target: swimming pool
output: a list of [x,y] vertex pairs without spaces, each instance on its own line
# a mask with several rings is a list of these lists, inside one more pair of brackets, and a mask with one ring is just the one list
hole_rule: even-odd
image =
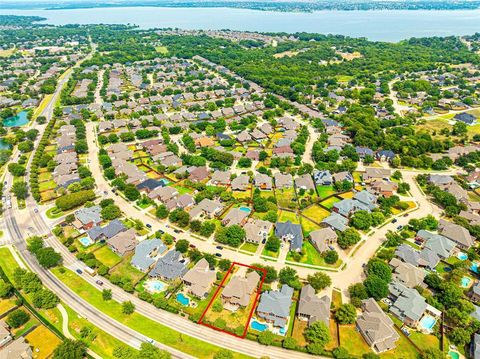
[[165,179],[160,179],[159,182],[163,184],[165,186],[166,186],[171,182]]
[[478,274],[479,273],[478,269],[479,263],[477,262],[473,262],[470,267],[470,270],[473,271],[473,272]]
[[244,206],[238,208],[241,209],[239,210],[249,213],[251,212],[251,209],[247,207],[242,207]]
[[467,259],[468,259],[468,255],[467,254],[463,252],[459,252],[457,255],[457,258],[463,261]]
[[420,321],[420,324],[421,328],[430,332],[434,326],[436,322],[436,319],[433,317],[429,315],[425,315]]
[[28,115],[28,111],[21,111],[15,116],[4,119],[3,122],[4,127],[17,127],[25,125],[29,122]]
[[181,304],[184,306],[188,306],[191,300],[182,293],[178,293],[176,296],[176,300]]
[[285,335],[286,331],[285,327],[283,327],[279,329],[279,333],[282,335]]
[[459,353],[455,351],[449,351],[448,353],[451,358],[454,359],[459,359],[460,357]]
[[93,241],[89,238],[87,237],[83,237],[79,239],[80,243],[85,247],[87,247],[93,244]]
[[252,330],[253,329],[262,332],[266,330],[268,327],[268,325],[263,323],[261,323],[255,320],[254,319],[251,323]]
[[466,277],[466,276],[461,279],[461,286],[465,288],[469,286],[472,280],[470,277]]
[[149,292],[154,293],[158,293],[163,291],[166,289],[167,285],[163,282],[159,280],[147,280],[144,284],[144,288]]

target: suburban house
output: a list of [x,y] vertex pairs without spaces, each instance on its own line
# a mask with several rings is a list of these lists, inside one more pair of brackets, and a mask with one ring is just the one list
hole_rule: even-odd
[[109,239],[113,237],[119,233],[126,230],[126,228],[123,223],[119,219],[112,220],[108,225],[103,227],[99,226],[95,226],[91,228],[91,229],[87,231],[88,236],[94,241],[105,239]]
[[236,311],[240,307],[246,307],[249,303],[252,295],[257,287],[260,280],[260,275],[255,271],[251,271],[253,272],[248,273],[243,277],[235,274],[225,286],[221,294],[223,303],[225,308],[232,311]]
[[403,284],[409,288],[413,288],[417,286],[421,286],[424,287],[425,285],[423,281],[426,274],[424,269],[415,266],[409,263],[406,263],[397,258],[393,258],[389,263],[393,270],[393,277],[394,281],[398,282]]
[[284,284],[280,290],[274,290],[266,291],[261,294],[260,301],[256,311],[258,316],[277,327],[284,328],[288,322],[294,289]]
[[219,202],[215,200],[211,200],[205,197],[201,202],[191,209],[190,214],[191,218],[194,219],[201,217],[202,215],[208,218],[212,218],[220,213],[224,206]]
[[310,235],[310,240],[313,245],[320,254],[328,250],[330,246],[337,242],[337,234],[331,227],[326,227],[321,229],[310,232],[309,237]]
[[377,180],[386,178],[390,178],[391,172],[389,169],[379,168],[373,168],[369,167],[365,169],[365,173],[361,176],[364,182],[368,182],[373,180]]
[[470,248],[474,245],[474,240],[467,229],[457,224],[441,219],[439,222],[439,226],[438,230],[441,235],[451,240],[457,244],[459,248],[466,250]]
[[316,294],[314,288],[310,284],[306,284],[301,290],[299,299],[298,304],[297,312],[297,316],[302,319],[308,321],[308,325],[310,325],[317,321],[322,321],[329,327],[330,315],[330,311],[331,299],[326,295],[320,298]]
[[179,278],[183,277],[188,271],[187,266],[187,260],[183,258],[181,253],[175,250],[171,250],[158,260],[154,267],[149,273],[149,277],[158,277],[164,280],[170,281]]
[[254,178],[254,185],[258,188],[262,190],[271,190],[272,188],[272,179],[268,175],[260,173],[257,173]]
[[384,352],[396,348],[396,343],[400,337],[398,333],[395,329],[393,321],[388,316],[380,307],[372,297],[363,301],[362,302],[362,307],[363,313],[358,318],[356,324],[357,329],[374,351],[378,353]]
[[385,181],[381,180],[376,180],[370,184],[370,189],[373,193],[377,195],[381,195],[388,198],[392,196],[398,188],[398,186],[396,182]]
[[13,340],[13,338],[8,328],[9,328],[7,324],[6,324],[4,320],[0,320],[0,348],[4,347],[6,344]]
[[267,239],[268,235],[271,230],[273,225],[271,222],[257,219],[250,218],[243,228],[246,232],[246,236],[245,240],[248,242],[258,244]]
[[303,233],[302,228],[300,224],[294,224],[290,221],[285,222],[276,222],[275,227],[275,236],[282,240],[286,242],[290,242],[290,251],[301,251],[303,244]]
[[428,307],[424,297],[420,295],[416,289],[410,288],[398,282],[392,282],[389,286],[391,300],[393,304],[391,305],[389,310],[393,314],[405,324],[415,329]]
[[321,171],[315,170],[313,174],[314,180],[317,185],[331,185],[333,182],[333,177],[329,170],[325,170]]
[[230,178],[231,174],[230,171],[220,171],[218,170],[213,173],[211,180],[210,178],[210,183],[213,185],[221,185],[226,186],[230,184]]
[[295,185],[297,189],[309,190],[313,190],[315,189],[315,185],[311,176],[307,173],[295,179]]
[[209,173],[206,167],[198,167],[191,172],[188,178],[193,182],[201,182],[208,178],[209,174]]
[[231,189],[234,191],[245,191],[248,189],[249,185],[249,177],[246,175],[239,175],[238,177],[234,178],[231,182]]
[[276,189],[283,189],[292,188],[293,186],[293,178],[291,174],[283,174],[279,172],[274,175],[275,185]]
[[429,174],[427,178],[428,183],[438,186],[446,185],[450,184],[454,182],[454,180],[451,176],[447,175],[435,174]]
[[107,243],[111,250],[121,256],[123,256],[127,253],[134,250],[138,242],[136,238],[136,234],[135,229],[131,228],[131,229],[117,233],[116,235],[108,239]]
[[353,177],[351,173],[346,171],[342,171],[344,172],[339,172],[332,175],[334,182],[341,182],[345,181],[352,182],[354,181]]
[[175,188],[167,186],[165,187],[158,187],[156,188],[147,195],[151,199],[156,199],[165,204],[177,196],[178,196],[179,193]]
[[341,232],[345,231],[348,227],[348,219],[345,217],[335,212],[331,212],[331,214],[327,217],[322,220],[322,225],[329,227],[334,230],[337,230]]
[[472,301],[476,302],[480,302],[480,282],[476,282],[471,288],[469,295]]
[[153,238],[153,239],[141,241],[135,248],[134,254],[131,260],[131,265],[143,272],[147,272],[155,262],[155,257],[166,252],[168,248],[165,246],[161,240],[157,238]]
[[462,122],[468,125],[473,125],[476,121],[477,118],[474,115],[464,112],[460,113],[458,113],[454,116],[454,120]]
[[32,349],[23,336],[16,339],[5,347],[0,351],[0,359],[10,359],[14,358],[23,359],[29,359],[33,357]]
[[200,298],[203,298],[207,296],[209,292],[211,287],[216,279],[216,275],[215,270],[211,270],[209,267],[209,264],[205,258],[203,258],[197,262],[194,267],[185,274],[182,279],[185,284],[187,288],[188,293]]
[[470,354],[473,359],[480,359],[480,334],[476,333],[475,332],[473,339],[471,343]]
[[227,227],[234,225],[238,225],[243,226],[247,220],[248,217],[250,213],[250,211],[245,211],[239,208],[232,208],[226,215],[222,221],[222,224]]
[[82,208],[76,211],[74,215],[76,219],[73,224],[77,229],[81,229],[88,230],[95,226],[99,225],[102,221],[101,214],[100,216],[101,211],[101,207],[97,205],[95,206]]

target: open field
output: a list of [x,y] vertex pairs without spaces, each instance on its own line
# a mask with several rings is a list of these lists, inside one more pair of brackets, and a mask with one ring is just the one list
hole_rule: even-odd
[[61,343],[61,340],[54,334],[43,325],[35,329],[25,337],[32,347],[34,353],[34,358],[41,359],[49,358],[52,353],[57,346]]
[[122,258],[111,250],[106,244],[105,246],[94,252],[95,257],[101,262],[105,265],[109,267],[112,267],[117,264],[122,260]]
[[302,211],[302,214],[318,223],[321,223],[323,219],[324,219],[329,216],[330,213],[325,209],[317,205],[314,205]]

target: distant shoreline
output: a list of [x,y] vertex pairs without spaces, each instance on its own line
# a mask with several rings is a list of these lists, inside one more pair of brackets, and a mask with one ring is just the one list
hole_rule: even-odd
[[392,2],[387,0],[379,1],[362,1],[358,0],[348,1],[319,1],[315,2],[303,1],[279,1],[275,2],[259,0],[255,1],[201,0],[136,0],[125,2],[96,2],[89,0],[79,2],[75,0],[61,4],[50,2],[40,2],[20,0],[1,4],[0,10],[72,10],[101,8],[146,7],[187,8],[223,8],[244,9],[264,11],[309,13],[319,11],[356,11],[389,10],[408,10],[412,11],[423,10],[437,11],[442,10],[475,10],[480,9],[480,0],[467,0],[452,2],[442,0],[430,1],[404,1]]

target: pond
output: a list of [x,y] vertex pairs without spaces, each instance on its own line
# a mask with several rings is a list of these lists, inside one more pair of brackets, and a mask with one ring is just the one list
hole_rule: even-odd
[[28,111],[21,111],[15,116],[9,117],[3,120],[3,125],[6,127],[17,127],[22,126],[28,124],[29,121],[28,116]]

